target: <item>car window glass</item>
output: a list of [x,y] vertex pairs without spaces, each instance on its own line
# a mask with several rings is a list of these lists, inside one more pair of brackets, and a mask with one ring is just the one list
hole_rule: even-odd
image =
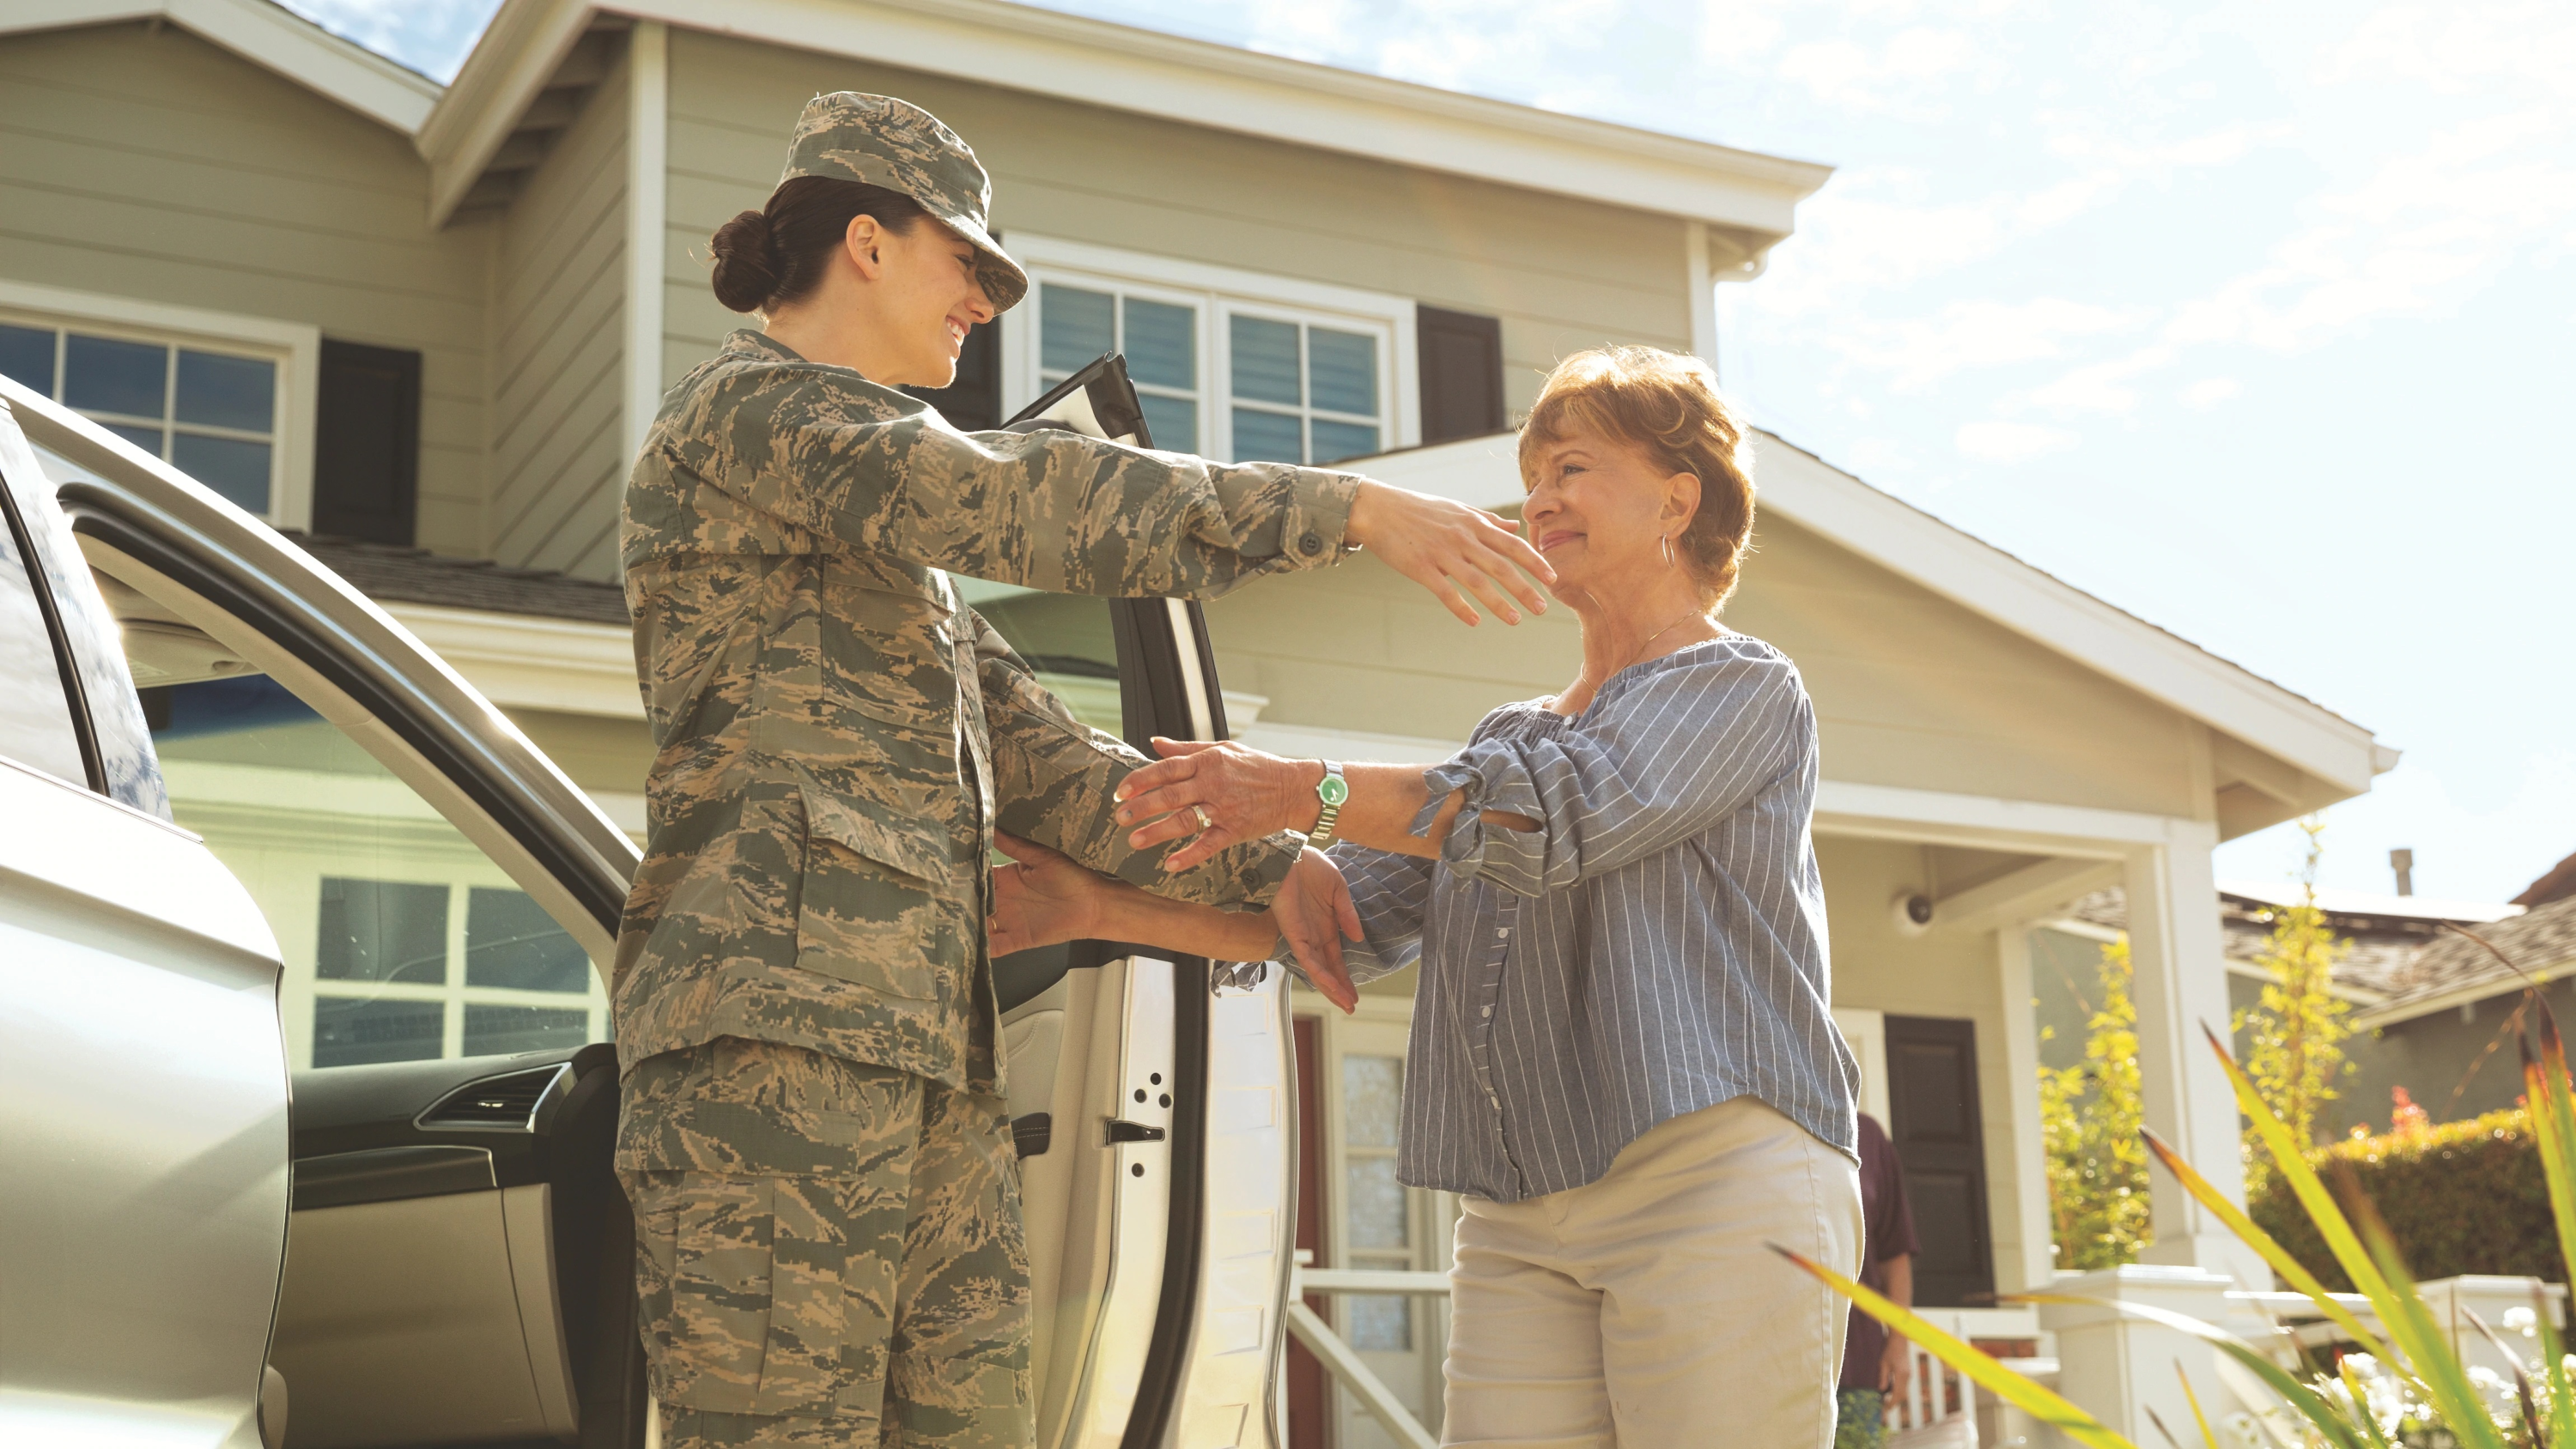
[[0,755],[72,783],[86,783],[86,773],[54,646],[30,574],[14,504],[9,504],[0,534]]
[[564,1048],[609,1037],[606,997],[588,958],[572,936],[429,802],[289,691],[265,675],[236,673],[144,691],[176,822],[200,835],[257,899],[279,940],[285,967],[281,1006],[293,1068],[304,1069]]

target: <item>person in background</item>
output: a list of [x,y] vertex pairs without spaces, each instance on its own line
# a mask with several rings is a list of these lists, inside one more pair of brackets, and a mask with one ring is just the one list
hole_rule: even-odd
[[[1912,1258],[1918,1246],[1900,1165],[1890,1140],[1878,1120],[1865,1113],[1858,1115],[1861,1184],[1865,1227],[1862,1283],[1902,1306],[1913,1304]],[[1907,1341],[1855,1307],[1850,1313],[1837,1398],[1838,1418],[1834,1449],[1877,1449],[1885,1440],[1885,1414],[1890,1395],[1904,1393],[1910,1371]]]

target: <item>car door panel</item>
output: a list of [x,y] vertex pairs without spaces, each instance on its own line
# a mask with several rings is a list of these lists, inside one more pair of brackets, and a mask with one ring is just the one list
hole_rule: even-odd
[[0,1443],[68,1443],[123,1435],[148,1422],[161,1443],[256,1446],[261,1372],[284,1245],[288,1136],[286,1064],[276,1025],[277,949],[239,884],[186,832],[74,786],[1,762],[0,769],[0,971],[0,1120],[6,1120],[7,1170],[0,1182]]

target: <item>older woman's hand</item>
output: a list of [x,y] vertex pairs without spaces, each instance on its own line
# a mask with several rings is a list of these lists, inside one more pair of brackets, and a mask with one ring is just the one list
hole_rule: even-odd
[[1356,990],[1343,959],[1342,940],[1360,940],[1364,933],[1346,882],[1339,870],[1324,853],[1309,846],[1291,868],[1270,910],[1281,937],[1288,943],[1311,985],[1325,998],[1348,1014],[1356,1007]]
[[1165,859],[1166,871],[1188,870],[1229,845],[1286,831],[1304,833],[1313,827],[1321,807],[1314,790],[1321,777],[1320,762],[1284,759],[1232,742],[1179,741],[1156,737],[1151,743],[1165,758],[1131,773],[1118,787],[1118,823],[1139,826],[1130,833],[1130,845],[1139,849],[1196,836]]

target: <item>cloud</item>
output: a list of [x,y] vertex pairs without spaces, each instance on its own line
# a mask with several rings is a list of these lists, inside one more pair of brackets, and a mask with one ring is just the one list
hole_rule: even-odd
[[2137,312],[2045,296],[2021,303],[1978,299],[1951,302],[1930,316],[1882,323],[1856,317],[1837,328],[1831,344],[1855,363],[1886,375],[1890,386],[1899,391],[1921,390],[1957,372],[2054,359],[2066,355],[2070,339],[2130,330],[2142,320]]
[[2210,377],[2191,383],[2180,391],[2179,399],[2185,406],[2198,410],[2205,410],[2238,396],[2242,388],[2233,377]]
[[2001,62],[1963,31],[1916,26],[1895,32],[1875,51],[1843,36],[1793,46],[1781,57],[1779,75],[1804,86],[1821,102],[1860,111],[1886,112],[1922,119],[1938,119],[1948,113],[1947,82],[1964,74],[1990,85],[2002,72]]
[[1997,420],[1969,422],[1958,426],[1954,442],[1959,453],[1974,461],[2004,464],[2015,464],[2077,445],[2080,436],[2064,429]]
[[444,84],[452,79],[500,4],[500,0],[280,0],[284,7],[331,32],[405,64]]

